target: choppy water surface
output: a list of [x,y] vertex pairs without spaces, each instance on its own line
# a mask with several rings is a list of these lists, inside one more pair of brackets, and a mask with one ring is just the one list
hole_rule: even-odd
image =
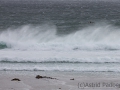
[[116,1],[100,0],[85,0],[87,1],[79,0],[71,0],[69,1],[65,0],[59,1],[49,0],[42,1],[44,0],[36,0],[32,1],[22,0],[11,1],[5,0],[1,0],[0,3],[0,71],[7,70],[34,71],[38,70],[59,71],[71,71],[94,72],[120,72],[120,39],[119,41],[120,35],[120,1],[114,0]]

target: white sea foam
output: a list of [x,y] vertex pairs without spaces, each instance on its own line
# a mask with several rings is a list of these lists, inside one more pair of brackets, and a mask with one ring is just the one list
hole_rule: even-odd
[[120,31],[118,27],[115,27],[111,25],[107,24],[106,25],[100,24],[101,25],[96,24],[95,25],[87,27],[70,34],[62,36],[58,36],[57,34],[57,30],[56,26],[52,25],[53,26],[48,25],[36,26],[28,25],[22,26],[16,29],[8,28],[10,29],[5,30],[0,33],[0,41],[6,43],[8,47],[11,47],[12,49],[27,50],[64,50],[119,50],[120,48],[120,39],[119,41],[120,35]]
[[55,71],[53,70],[62,71],[109,71],[120,72],[120,66],[119,68],[120,60],[120,55],[119,51],[98,51],[79,51],[67,52],[61,51],[63,52],[54,51],[56,52],[50,51],[18,51],[4,50],[2,51],[1,49],[0,54],[0,70],[14,70],[31,71],[36,71],[40,70]]
[[67,71],[111,71],[120,72],[120,66],[119,68],[120,58],[120,50],[119,52],[120,46],[120,42],[119,38],[120,32],[119,28],[111,25],[109,24],[94,24],[94,25],[84,28],[73,33],[61,36],[57,35],[57,30],[56,26],[52,25],[48,25],[36,26],[28,25],[22,26],[16,29],[10,28],[1,32],[0,33],[0,41],[5,43],[9,48],[3,49],[0,50],[0,70],[30,70],[34,71],[39,70],[45,70],[52,71],[50,70]]

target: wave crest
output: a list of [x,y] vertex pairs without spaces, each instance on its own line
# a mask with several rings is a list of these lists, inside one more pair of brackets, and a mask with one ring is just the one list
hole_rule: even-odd
[[113,26],[109,24],[105,24],[99,23],[100,24],[95,24],[85,28],[79,30],[73,33],[67,34],[68,35],[58,36],[57,33],[57,27],[54,25],[47,25],[47,24],[39,26],[27,25],[19,27],[15,29],[10,28],[1,32],[0,35],[0,41],[5,43],[3,46],[1,45],[2,48],[8,48],[5,46],[12,46],[10,47],[14,49],[25,50],[30,50],[28,49],[37,50],[119,50],[120,48],[120,39],[119,41],[120,35],[120,29],[117,27]]

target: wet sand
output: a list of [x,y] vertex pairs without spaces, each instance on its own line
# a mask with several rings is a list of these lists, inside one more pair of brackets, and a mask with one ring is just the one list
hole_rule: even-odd
[[[11,71],[7,72],[0,72],[0,90],[107,90],[105,89],[112,90],[119,90],[120,88],[120,81],[119,74],[116,75],[116,74],[109,73],[105,74],[96,73],[96,75],[93,71],[93,73],[82,73],[64,72],[36,72],[38,73],[32,72],[26,73],[20,72],[16,72],[18,73]],[[36,75],[40,75],[44,77],[52,77],[50,78],[36,78]],[[16,78],[20,80],[21,81],[15,80],[11,80]]]

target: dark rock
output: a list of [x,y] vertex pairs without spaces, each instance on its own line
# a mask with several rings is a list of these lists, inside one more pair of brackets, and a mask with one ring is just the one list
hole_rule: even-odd
[[10,81],[22,81],[20,79],[16,78],[15,78]]
[[59,89],[61,89],[60,87]]
[[69,80],[75,80],[73,79],[75,78],[71,79]]

